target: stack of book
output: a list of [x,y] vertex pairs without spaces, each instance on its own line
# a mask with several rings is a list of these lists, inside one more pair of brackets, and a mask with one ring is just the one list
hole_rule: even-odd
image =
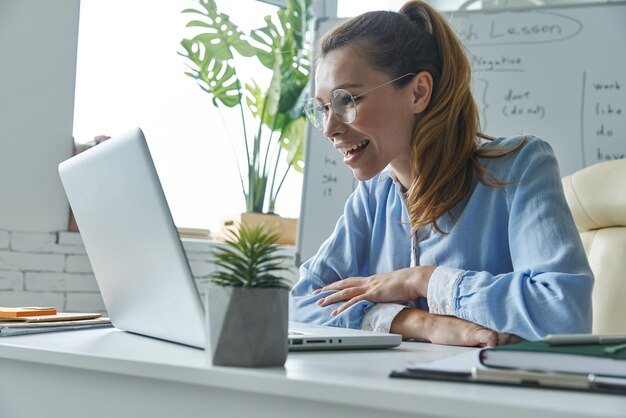
[[98,313],[69,313],[65,312],[61,313],[54,308],[48,307],[0,307],[0,337],[37,333],[110,327],[112,326],[109,318],[103,317]]
[[567,335],[549,335],[541,341],[527,342],[468,351],[456,356],[427,363],[411,363],[405,370],[393,371],[391,377],[463,382],[556,389],[574,390],[626,395],[626,335],[567,334]]
[[551,335],[541,341],[521,343],[488,348],[481,350],[480,355],[480,361],[484,366],[507,369],[518,369],[535,370],[579,374],[588,374],[626,378],[626,335],[603,335],[583,334],[573,335]]

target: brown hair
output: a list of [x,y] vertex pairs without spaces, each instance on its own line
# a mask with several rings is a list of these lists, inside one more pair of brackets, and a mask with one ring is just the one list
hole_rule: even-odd
[[[391,79],[407,73],[429,72],[433,79],[433,90],[429,104],[413,133],[412,148],[411,184],[408,189],[407,203],[410,222],[414,232],[420,227],[431,224],[437,232],[444,233],[437,224],[437,219],[452,210],[470,192],[474,171],[482,183],[492,187],[500,187],[506,184],[497,181],[490,172],[479,164],[478,158],[498,158],[515,151],[523,142],[512,148],[489,149],[479,149],[478,138],[493,139],[481,133],[478,110],[471,92],[471,67],[463,46],[443,16],[422,0],[412,0],[404,4],[399,12],[380,11],[364,13],[341,24],[328,33],[320,40],[318,56],[323,57],[332,50],[348,45],[357,49],[375,69],[388,73]],[[411,80],[405,77],[394,83],[398,89]]]

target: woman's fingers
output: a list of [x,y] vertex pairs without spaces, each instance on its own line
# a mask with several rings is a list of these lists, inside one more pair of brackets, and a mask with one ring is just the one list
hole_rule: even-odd
[[352,277],[336,281],[314,291],[313,294],[321,296],[316,303],[320,306],[324,307],[334,303],[349,301],[351,302],[333,311],[334,316],[360,300],[366,300],[376,303],[384,303],[388,302],[401,303],[416,299],[420,294],[415,283],[421,277],[429,277],[434,267],[430,266],[419,266],[421,267],[408,268],[386,273],[365,277]]
[[425,337],[434,343],[449,345],[472,346],[480,346],[480,347],[501,345],[520,341],[519,337],[506,333],[500,333],[475,323],[451,316],[432,314],[427,314],[431,321],[421,322],[432,325],[424,330],[415,330],[416,335],[422,335],[425,330]]
[[484,328],[476,332],[479,334],[476,339],[480,346],[492,346],[505,345],[520,342],[521,340],[518,336],[506,333],[499,333],[495,331],[485,328]]
[[[482,327],[474,331],[473,340],[469,338],[468,342],[472,345],[484,347],[487,346],[493,346],[497,345],[498,339],[498,334],[494,331],[487,328]],[[470,343],[474,342],[474,344]]]
[[318,300],[317,304],[321,306],[326,306],[338,302],[349,300],[355,297],[365,293],[366,289],[359,287],[351,287],[336,292]]
[[326,291],[335,290],[340,290],[361,285],[363,278],[359,277],[352,277],[354,278],[349,278],[337,281],[314,291],[313,294],[318,294]]
[[332,316],[335,316],[339,314],[358,302],[365,299],[364,295],[360,295],[351,299],[333,311],[331,313]]
[[504,345],[517,343],[522,341],[522,339],[516,335],[504,333],[500,333],[502,334],[498,334],[498,338],[497,345]]

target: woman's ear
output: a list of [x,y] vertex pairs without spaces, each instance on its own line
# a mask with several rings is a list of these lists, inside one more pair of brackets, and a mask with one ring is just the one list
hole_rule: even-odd
[[428,106],[431,98],[433,86],[433,79],[431,74],[423,70],[414,77],[411,84],[412,88],[412,109],[414,114],[418,114],[423,113]]

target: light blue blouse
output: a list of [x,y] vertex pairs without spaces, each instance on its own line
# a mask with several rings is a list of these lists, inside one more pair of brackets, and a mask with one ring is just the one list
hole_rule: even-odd
[[[539,138],[527,136],[522,146],[514,153],[498,159],[481,159],[481,164],[500,181],[510,184],[500,188],[487,187],[475,179],[470,194],[452,210],[456,223],[447,215],[440,218],[439,226],[449,234],[443,236],[430,227],[421,229],[415,237],[410,237],[408,215],[400,187],[386,171],[360,184],[348,200],[333,233],[323,244],[316,255],[300,266],[300,279],[290,293],[290,320],[342,327],[361,328],[367,316],[367,323],[386,322],[388,328],[393,317],[406,306],[361,301],[334,317],[329,314],[341,304],[321,307],[314,302],[331,292],[312,295],[313,291],[335,281],[356,276],[368,276],[417,265],[437,265],[429,284],[428,297],[405,304],[438,313],[453,315],[498,331],[511,333],[531,341],[550,333],[591,332],[591,296],[593,278],[580,239],[564,197],[558,166],[551,147]],[[519,137],[485,142],[481,148],[512,147],[521,141]]]

